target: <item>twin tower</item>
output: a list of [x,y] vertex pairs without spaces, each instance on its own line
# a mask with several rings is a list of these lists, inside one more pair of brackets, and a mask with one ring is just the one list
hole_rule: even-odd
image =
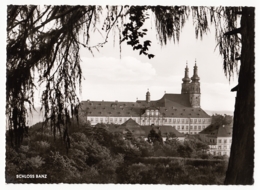
[[[188,94],[189,101],[191,105],[191,107],[196,108],[200,108],[200,83],[199,81],[200,79],[198,75],[198,68],[195,60],[194,72],[192,77],[191,78],[190,80],[189,75],[189,71],[188,66],[186,66],[185,71],[185,75],[183,79],[181,94]],[[150,94],[149,89],[146,94],[146,102],[149,103],[150,101]]]
[[195,63],[193,75],[190,80],[189,75],[189,71],[188,66],[186,66],[185,71],[185,75],[183,79],[181,94],[189,94],[189,99],[190,103],[193,108],[200,108],[200,94],[201,96],[200,89],[200,83],[199,81],[200,79],[198,75],[198,68],[195,60]]

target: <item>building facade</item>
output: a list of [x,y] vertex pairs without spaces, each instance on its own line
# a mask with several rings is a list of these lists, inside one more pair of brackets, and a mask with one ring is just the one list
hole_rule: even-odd
[[117,101],[113,102],[103,101],[92,101],[88,100],[81,103],[80,116],[91,123],[92,127],[98,123],[116,124],[121,125],[129,119],[131,118],[141,126],[149,126],[153,124],[156,126],[170,126],[184,134],[197,134],[211,124],[211,117],[201,108],[200,103],[201,94],[200,93],[200,86],[198,72],[198,68],[195,62],[193,75],[190,80],[188,66],[186,66],[182,86],[181,94],[175,94],[165,93],[161,99],[153,101],[151,99],[151,94],[148,89],[144,100],[138,100],[135,102],[121,102]]
[[230,156],[231,145],[232,141],[232,129],[231,125],[222,125],[224,126],[219,126],[214,128],[214,126],[208,128],[200,132],[199,135],[202,141],[206,142],[209,146],[209,151],[207,152],[215,156]]

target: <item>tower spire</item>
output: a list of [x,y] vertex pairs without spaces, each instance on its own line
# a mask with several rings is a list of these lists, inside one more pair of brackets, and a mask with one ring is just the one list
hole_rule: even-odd
[[200,79],[198,75],[198,68],[196,63],[196,59],[195,58],[195,63],[193,75],[191,78],[192,82],[199,82]]
[[146,102],[150,102],[150,96],[149,87],[146,94]]
[[185,71],[184,78],[182,79],[184,83],[189,83],[190,81],[189,74],[188,63],[186,60],[186,66]]
[[182,89],[181,93],[184,94],[188,94],[189,92],[189,84],[190,80],[189,75],[188,63],[186,60],[186,66],[184,76],[185,77],[181,80],[183,81],[182,85]]
[[200,83],[199,81],[200,79],[198,75],[198,68],[196,63],[196,59],[195,58],[195,63],[193,75],[191,78],[192,82],[190,84],[190,89],[189,93],[191,106],[194,108],[200,108]]

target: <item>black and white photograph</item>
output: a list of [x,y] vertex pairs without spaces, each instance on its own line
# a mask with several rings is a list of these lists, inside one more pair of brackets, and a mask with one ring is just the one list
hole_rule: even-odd
[[246,185],[252,187],[256,184],[255,111],[255,72],[256,2],[247,5],[237,3],[226,5],[205,4],[196,5],[191,3],[167,1],[167,5],[148,1],[141,5],[123,1],[113,4],[106,2],[93,4],[83,1],[78,4],[53,4],[37,1],[33,3],[10,3],[5,5],[5,60],[4,79],[5,99],[3,99],[4,121],[4,172],[5,184],[102,184],[145,185],[202,185]]

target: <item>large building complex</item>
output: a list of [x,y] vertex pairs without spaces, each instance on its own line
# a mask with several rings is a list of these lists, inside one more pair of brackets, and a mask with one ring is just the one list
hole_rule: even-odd
[[135,102],[121,102],[117,101],[113,102],[103,101],[92,101],[88,100],[81,103],[81,110],[80,114],[82,118],[89,121],[93,126],[99,123],[112,123],[120,125],[131,118],[141,126],[146,126],[154,124],[156,126],[171,126],[183,134],[197,134],[211,124],[211,117],[201,108],[200,103],[201,94],[200,91],[200,85],[198,73],[198,68],[195,62],[193,76],[189,79],[189,70],[187,65],[185,69],[185,75],[183,79],[181,94],[171,94],[165,93],[161,99],[153,101],[151,99],[151,92],[147,91],[145,100],[138,100]]

